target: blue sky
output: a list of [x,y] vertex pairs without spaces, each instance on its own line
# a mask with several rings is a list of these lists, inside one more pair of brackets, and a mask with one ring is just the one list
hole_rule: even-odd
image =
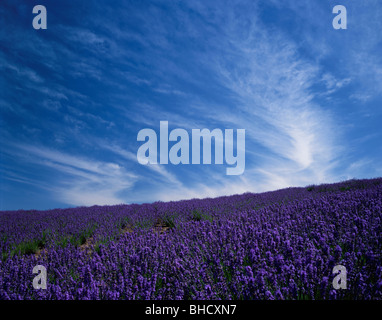
[[[382,5],[379,0],[356,1],[287,0],[229,1],[80,1],[69,0],[40,1],[2,0],[0,6],[0,210],[32,209],[142,202],[165,201],[273,190],[288,187],[339,181],[352,178],[382,177]],[[135,157],[141,142],[136,141],[138,130],[151,128],[159,132],[159,121],[169,121],[169,129],[246,129],[246,165],[244,175],[226,176],[226,165],[140,165]],[[34,30],[32,26],[32,8],[36,4],[46,5],[49,24],[47,30]],[[334,30],[332,26],[332,8],[338,4],[346,5],[348,15],[348,30]]]

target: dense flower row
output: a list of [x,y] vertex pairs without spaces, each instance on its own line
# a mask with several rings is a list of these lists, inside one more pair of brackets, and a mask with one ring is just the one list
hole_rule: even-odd
[[[136,205],[81,208],[40,212],[0,212],[3,258],[0,264],[0,299],[382,299],[382,179],[368,180],[354,180],[338,184],[293,188],[260,194],[248,194],[210,199]],[[48,290],[37,290],[32,287],[33,267],[39,263],[48,269]],[[339,263],[347,268],[347,289],[334,291],[332,268]],[[43,239],[40,255],[14,252],[16,247],[37,239]],[[62,239],[72,239],[81,236],[86,238],[64,244]],[[90,239],[89,250],[84,250],[80,244]],[[157,232],[160,227],[166,232]]]

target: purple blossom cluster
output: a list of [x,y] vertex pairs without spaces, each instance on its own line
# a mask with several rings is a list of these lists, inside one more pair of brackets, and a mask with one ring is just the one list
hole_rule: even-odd
[[[366,180],[352,180],[340,183],[287,189],[259,194],[247,194],[209,199],[147,204],[124,205],[40,211],[28,211],[0,212],[0,299],[175,299],[382,299],[382,179]],[[347,271],[347,289],[334,290],[332,283],[334,276],[332,270],[335,265],[344,265]],[[33,289],[32,282],[35,275],[32,271],[37,264],[47,268],[47,289]]]

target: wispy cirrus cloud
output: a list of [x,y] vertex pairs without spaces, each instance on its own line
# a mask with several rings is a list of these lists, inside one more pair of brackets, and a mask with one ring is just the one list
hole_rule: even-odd
[[[258,189],[259,181],[269,181],[269,188],[273,188],[279,182],[283,185],[299,185],[312,181],[320,182],[335,179],[332,170],[341,149],[339,145],[339,133],[331,114],[316,101],[316,92],[311,88],[321,77],[321,66],[300,56],[297,45],[282,33],[273,32],[270,34],[262,24],[254,19],[247,28],[250,32],[244,36],[240,34],[241,28],[236,19],[230,19],[226,17],[220,42],[230,44],[225,48],[219,48],[226,53],[215,60],[214,66],[217,74],[221,75],[221,80],[227,88],[233,92],[236,106],[227,106],[219,109],[201,109],[210,119],[219,120],[223,123],[230,123],[235,126],[246,128],[248,140],[257,142],[251,147],[266,149],[271,156],[258,168],[250,160],[245,176],[255,176],[251,189]],[[336,81],[334,77],[327,76],[326,81],[331,88],[344,86],[349,80]]]
[[[142,168],[147,169],[153,171],[164,179],[164,183],[172,184],[172,186],[176,188],[183,184],[178,180],[176,176],[167,170],[165,166],[158,164],[152,164],[144,167]],[[132,163],[136,164],[138,160],[137,159],[137,154],[122,148],[116,145],[114,145],[102,144],[105,149],[109,150],[118,155],[122,157],[126,160]]]
[[[76,156],[43,147],[19,145],[10,152],[13,156],[17,155],[20,158],[24,158],[33,163],[43,171],[50,170],[57,179],[53,179],[51,184],[37,180],[28,179],[28,183],[48,190],[52,196],[56,198],[63,203],[74,205],[92,205],[117,204],[126,202],[126,197],[122,195],[134,186],[134,184],[137,180],[137,176],[117,163],[101,161],[89,159],[83,156]],[[17,175],[10,173],[10,179],[21,179]]]
[[[1,135],[2,171],[7,180],[2,190],[13,193],[15,200],[19,189],[31,192],[33,185],[38,190],[43,208],[45,195],[62,205],[83,205],[166,200],[225,195],[250,191],[258,192],[292,186],[334,181],[347,177],[377,174],[380,160],[381,74],[381,34],[375,31],[381,28],[381,11],[376,0],[365,2],[349,0],[349,29],[339,33],[331,28],[331,1],[287,0],[231,1],[207,2],[203,1],[138,3],[118,1],[112,6],[101,0],[90,7],[80,1],[75,5],[59,0],[49,6],[49,27],[43,32],[35,32],[29,22],[31,11],[28,5],[16,6],[11,0],[4,0],[0,12],[9,12],[0,23],[0,43]],[[243,176],[225,176],[226,165],[139,165],[136,156],[138,130],[151,127],[159,134],[159,121],[168,121],[171,129],[246,129],[246,168]],[[38,202],[23,197],[25,207]],[[84,14],[76,15],[80,7]]]

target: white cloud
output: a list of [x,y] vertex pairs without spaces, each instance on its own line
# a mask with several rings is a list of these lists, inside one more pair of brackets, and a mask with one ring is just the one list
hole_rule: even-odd
[[[245,128],[247,135],[247,162],[248,166],[241,180],[234,181],[225,177],[218,179],[208,171],[208,182],[197,184],[170,192],[158,192],[158,196],[166,200],[170,197],[191,198],[196,195],[213,196],[251,191],[259,191],[272,190],[290,186],[306,185],[312,183],[328,182],[336,179],[333,170],[342,151],[339,142],[339,130],[330,112],[318,104],[315,99],[315,93],[311,88],[313,84],[323,80],[330,90],[336,90],[350,83],[350,78],[338,79],[328,73],[322,78],[320,66],[315,62],[302,59],[298,52],[298,46],[284,35],[273,30],[272,35],[254,18],[246,37],[237,33],[241,28],[235,25],[237,20],[226,19],[219,42],[215,44],[224,53],[212,59],[203,58],[212,62],[211,66],[227,88],[232,91],[237,102],[235,106],[220,106],[216,108],[201,105],[198,109],[206,121],[219,121],[224,127]],[[256,150],[248,150],[250,144],[252,148],[262,147],[266,161],[257,163]],[[225,48],[220,44],[230,44]]]
[[[214,119],[224,113],[220,120],[233,122],[237,126],[244,127],[248,133],[248,139],[255,141],[274,155],[273,159],[264,164],[256,173],[261,174],[269,181],[268,187],[272,188],[303,183],[310,180],[318,183],[332,178],[332,164],[340,152],[336,139],[339,132],[335,130],[335,123],[330,114],[314,101],[314,93],[311,89],[312,84],[319,80],[320,66],[304,60],[299,55],[296,46],[289,40],[281,37],[275,33],[270,34],[259,26],[252,26],[253,32],[246,41],[237,41],[235,35],[231,33],[231,43],[235,44],[234,50],[236,59],[233,66],[223,61],[217,67],[225,82],[226,86],[236,93],[241,104],[238,109],[243,112],[240,117],[236,109],[234,114],[227,108],[224,112],[216,113],[210,112],[209,116]],[[336,81],[333,77],[331,86],[338,87],[344,86],[349,80]]]
[[[200,60],[209,62],[210,67],[220,79],[223,85],[234,94],[235,105],[217,106],[207,105],[200,101],[195,105],[195,99],[189,102],[189,107],[185,106],[181,114],[167,113],[158,108],[147,107],[141,108],[142,122],[159,125],[159,120],[173,119],[173,123],[181,127],[198,128],[196,117],[202,118],[203,123],[220,123],[222,128],[246,128],[247,154],[246,169],[242,177],[231,178],[218,174],[208,168],[198,173],[193,171],[195,181],[186,185],[179,184],[176,188],[166,183],[162,188],[152,191],[152,198],[164,201],[234,194],[249,191],[258,192],[308,184],[333,181],[337,178],[333,172],[342,151],[339,141],[340,130],[330,112],[316,102],[312,85],[322,81],[333,92],[349,84],[350,78],[337,79],[327,71],[324,75],[317,61],[309,61],[299,56],[297,44],[283,34],[273,30],[271,35],[255,17],[246,28],[247,34],[238,33],[244,29],[236,24],[238,20],[232,16],[226,17],[217,9],[215,17],[219,24],[219,17],[225,21],[218,39],[212,39],[211,47],[216,47],[220,54],[216,55],[214,51],[208,51]],[[163,177],[169,173],[164,166],[157,166],[156,171],[163,171]],[[202,7],[195,7],[202,15],[209,11]],[[184,109],[188,110],[189,118],[184,116]],[[263,151],[257,151],[255,147],[262,148]],[[151,120],[146,114],[153,115]]]
[[[126,198],[120,195],[132,188],[137,180],[137,176],[130,172],[126,171],[124,167],[116,163],[99,161],[92,160],[84,157],[79,157],[46,148],[33,146],[18,145],[18,157],[24,157],[29,161],[41,166],[51,168],[58,176],[62,175],[65,176],[56,180],[52,179],[49,190],[58,201],[72,205],[100,205],[126,203]],[[47,188],[45,182],[42,187]],[[36,181],[36,185],[40,184]]]
[[[150,164],[143,167],[153,171],[164,179],[166,183],[171,183],[175,186],[180,186],[181,182],[176,178],[176,176],[167,170],[164,165],[158,164]],[[113,152],[134,163],[138,163],[137,156],[137,155],[129,151],[127,151],[116,145],[102,144],[103,147]]]

